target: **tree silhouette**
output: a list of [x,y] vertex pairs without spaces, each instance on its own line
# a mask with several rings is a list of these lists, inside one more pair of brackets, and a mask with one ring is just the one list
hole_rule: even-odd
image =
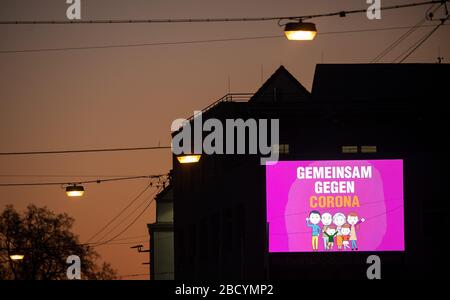
[[[0,279],[39,280],[62,280],[67,279],[67,269],[69,265],[66,261],[69,256],[76,255],[81,259],[81,279],[117,279],[116,271],[112,269],[110,265],[105,262],[100,268],[95,263],[99,255],[89,246],[80,244],[76,235],[70,231],[75,220],[66,214],[56,214],[45,207],[39,208],[34,205],[29,205],[23,215],[19,214],[12,205],[8,205],[0,215]],[[13,261],[9,256],[14,254],[23,254],[24,258],[20,261]]]

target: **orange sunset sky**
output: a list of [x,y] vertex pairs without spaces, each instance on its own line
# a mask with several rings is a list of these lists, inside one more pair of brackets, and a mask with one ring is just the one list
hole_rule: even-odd
[[[313,42],[295,42],[286,40],[276,21],[260,22],[181,24],[25,25],[0,25],[0,148],[0,152],[69,149],[138,147],[170,144],[170,127],[173,120],[191,115],[227,93],[230,84],[230,92],[253,92],[282,64],[310,91],[316,63],[367,63],[408,29],[353,33],[325,34],[329,32],[414,25],[424,16],[428,6],[413,8],[382,12],[382,20],[368,20],[365,14],[315,19],[319,34]],[[366,0],[319,0],[309,1],[287,0],[171,0],[157,1],[135,0],[82,0],[82,19],[114,19],[260,17],[300,15],[366,8]],[[70,181],[118,176],[149,175],[169,172],[172,163],[170,150],[33,156],[0,156],[0,182]],[[83,242],[102,227],[146,186],[146,179],[86,186],[85,197],[69,200],[60,187],[0,187],[0,210],[9,203],[22,210],[30,203],[48,207],[57,212],[66,212],[76,220],[74,230]],[[148,248],[146,224],[154,221],[154,206],[120,238],[136,237],[96,248],[104,261],[110,262],[120,275],[149,273],[148,266],[141,263],[149,261],[148,253],[138,253],[129,246],[142,243]],[[64,0],[0,0],[0,20],[40,20],[65,19],[66,4]],[[443,26],[405,62],[435,63],[440,54],[446,63],[450,58],[450,26]],[[281,36],[264,39],[187,44],[77,50],[7,53],[1,51],[16,50],[187,41],[269,36]],[[419,29],[381,62],[389,62],[432,28]],[[381,0],[382,5],[404,4],[412,1],[395,1]],[[130,217],[114,233],[118,232],[134,218]],[[132,279],[148,279],[148,276],[137,276]],[[154,189],[145,194],[148,198]]]

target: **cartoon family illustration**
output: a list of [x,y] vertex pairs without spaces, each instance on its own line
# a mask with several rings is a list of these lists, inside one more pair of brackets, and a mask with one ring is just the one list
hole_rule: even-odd
[[[324,249],[326,251],[334,250],[335,243],[338,251],[349,249],[353,250],[358,250],[357,239],[357,232],[359,229],[359,224],[365,222],[364,218],[360,219],[357,213],[353,212],[347,215],[347,217],[342,213],[336,213],[333,217],[330,213],[326,212],[322,214],[318,211],[314,210],[309,213],[309,217],[306,218],[306,225],[312,229],[312,247],[313,251],[318,251],[319,241],[319,236],[322,234]],[[321,228],[318,223],[323,223]]]

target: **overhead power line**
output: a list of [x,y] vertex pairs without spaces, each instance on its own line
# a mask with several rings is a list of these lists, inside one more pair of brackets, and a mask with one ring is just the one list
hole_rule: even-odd
[[[144,204],[148,201],[147,205],[143,208],[141,212],[124,228],[120,232],[116,234],[112,237],[106,240],[101,240],[108,235],[112,231],[108,231],[106,235],[104,235],[100,241],[94,242],[88,242],[91,240],[102,232],[111,224],[129,207],[138,199],[142,196],[142,195],[150,186],[149,184],[143,191],[126,206],[123,210],[104,226],[86,242],[78,244],[81,246],[92,247],[96,247],[113,244],[114,245],[121,245],[139,243],[143,242],[147,242],[149,240],[141,241],[137,241],[131,242],[130,239],[134,239],[138,238],[147,237],[146,235],[120,238],[119,237],[131,228],[147,210],[155,200],[155,196],[164,188],[160,186],[153,194],[146,198],[144,202],[139,205],[131,214],[127,215],[125,219],[120,222],[119,225],[123,223],[122,221],[126,220],[140,208]],[[117,243],[120,241],[128,241],[126,242]],[[117,226],[112,229],[114,230]],[[115,241],[116,243],[111,243]]]
[[[444,23],[448,18],[447,19],[443,19],[440,24],[439,24],[423,37],[409,48],[405,51],[409,51],[406,55],[405,52],[404,52],[393,61],[396,61],[397,59],[401,59],[397,62],[399,63],[401,63],[404,61],[413,53],[427,40],[432,36],[434,32],[436,32],[438,28],[444,24]],[[403,56],[403,58],[399,58]],[[411,49],[412,47],[412,51]]]
[[133,204],[149,189],[151,185],[149,184],[147,185],[146,185],[144,189],[127,204],[124,208],[109,221],[98,231],[89,238],[86,242],[87,243],[91,242],[92,240],[104,231],[105,231],[107,227],[108,227],[117,219]]
[[[418,28],[423,27],[425,27],[421,25],[427,21],[428,20],[433,22],[432,18],[435,12],[442,7],[446,3],[441,3],[438,5],[433,9],[433,7],[436,5],[434,4],[426,11],[425,16],[418,21],[418,23],[409,28],[409,30],[404,33],[396,40],[380,53],[371,61],[371,63],[375,63],[379,61],[384,57],[391,52],[403,41],[409,36],[417,30]],[[433,26],[434,27],[436,25],[427,25],[429,26]]]
[[11,174],[0,174],[0,177],[7,178],[100,178],[104,177],[111,178],[125,177],[129,177],[140,176],[138,175],[106,175],[78,174],[18,174],[15,173]]
[[[306,15],[281,16],[265,17],[250,17],[228,18],[192,18],[170,19],[129,19],[107,20],[109,19],[101,20],[44,20],[18,21],[20,20],[12,21],[0,21],[0,25],[55,25],[78,24],[131,24],[154,23],[201,23],[224,22],[255,22],[262,21],[285,20],[303,20],[316,18],[338,16],[342,17],[350,14],[363,13],[367,12],[367,8],[362,9],[341,11]],[[380,7],[380,10],[390,10],[406,8],[427,5],[431,4],[448,2],[450,0],[436,0],[434,1],[429,1],[387,6]]]
[[[101,245],[98,246],[103,246],[118,245],[116,246],[123,245],[133,245],[145,243],[149,242],[149,239],[145,240],[130,241],[126,242],[115,242],[118,240],[114,240],[114,242],[111,242],[107,244]],[[94,243],[93,245],[89,245],[92,247],[96,247],[96,245]]]
[[28,186],[52,186],[61,185],[59,186],[76,184],[78,185],[87,184],[92,184],[97,183],[97,184],[105,182],[122,181],[134,180],[139,179],[146,179],[159,178],[168,175],[166,174],[162,174],[160,175],[146,175],[126,177],[114,178],[108,178],[92,180],[72,182],[38,182],[26,183],[28,182],[22,183],[0,183],[0,187],[5,187]]
[[[96,247],[104,245],[109,243],[113,241],[119,237],[124,233],[139,220],[139,219],[147,210],[150,206],[155,200],[154,197],[153,197],[140,213],[134,218],[132,222],[127,225],[124,229],[115,235],[111,238],[105,241],[103,241],[93,245],[90,246],[95,247]],[[162,190],[161,189],[157,191],[157,193]]]
[[[147,235],[131,236],[121,238],[117,239],[115,239],[116,242],[121,241],[133,240],[145,238],[149,238],[149,237],[148,233]],[[149,239],[145,240],[145,241],[149,241],[147,240]]]
[[0,156],[23,155],[36,155],[59,154],[66,154],[85,153],[108,152],[134,151],[148,150],[171,149],[171,146],[154,146],[150,147],[144,147],[122,148],[116,148],[94,149],[71,150],[61,150],[43,151],[39,151],[17,152],[0,152]]
[[99,239],[101,241],[105,240],[109,234],[110,235],[113,232],[122,224],[135,214],[135,212],[139,210],[143,205],[145,205],[148,200],[148,198],[152,198],[156,195],[158,191],[156,191],[153,193],[146,199],[140,203],[129,213],[116,224],[101,236]]
[[396,47],[405,39],[409,36],[417,29],[426,21],[426,18],[422,18],[418,23],[411,27],[410,27],[408,31],[403,34],[380,53],[371,61],[371,63],[375,63],[379,61],[389,53]]
[[[148,209],[155,199],[155,195],[159,193],[162,189],[159,189],[148,198],[144,200],[141,204],[123,219],[105,234],[101,237],[99,242],[93,243],[92,247],[96,247],[106,245],[116,241],[118,237],[119,237],[124,233],[141,217],[144,212]],[[121,231],[117,234],[112,237],[112,238],[105,240],[104,239],[120,225],[139,209],[144,204],[149,200],[150,198],[150,201],[136,218]]]
[[284,35],[271,35],[267,36],[243,37],[234,38],[214,39],[201,40],[183,41],[163,42],[147,43],[125,44],[110,45],[88,46],[72,47],[50,48],[32,49],[10,50],[0,50],[0,54],[19,53],[41,52],[58,51],[90,50],[99,49],[124,48],[144,47],[161,46],[176,45],[199,44],[208,43],[225,42],[238,41],[249,40],[270,39],[284,37]]
[[[262,40],[281,38],[285,38],[285,35],[267,35],[265,36],[241,37],[232,38],[214,39],[183,41],[162,42],[146,43],[125,44],[107,45],[81,46],[75,47],[37,48],[39,49],[27,49],[5,50],[0,50],[0,54],[28,53],[51,52],[66,51],[89,50],[124,48],[150,47],[161,46],[181,45],[198,44],[239,41]],[[318,35],[325,35],[342,34],[357,33],[372,32],[394,30],[407,29],[411,26],[396,26],[394,27],[389,27],[368,29],[348,30],[339,31],[319,32]],[[416,28],[429,27],[434,27],[434,25],[421,25]],[[443,25],[449,25],[448,23]]]

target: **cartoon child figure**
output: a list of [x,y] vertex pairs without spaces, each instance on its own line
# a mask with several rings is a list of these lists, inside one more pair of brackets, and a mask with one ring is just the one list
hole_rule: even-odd
[[306,224],[307,226],[312,228],[312,247],[313,251],[318,251],[318,238],[321,231],[321,227],[317,225],[319,224],[321,220],[321,216],[319,211],[311,211],[308,218],[306,218]]
[[327,242],[327,250],[333,250],[334,243],[334,239],[335,237],[338,233],[335,225],[328,225],[326,231],[323,232],[323,235],[327,237],[328,241]]
[[332,218],[331,214],[326,212],[327,213],[323,213],[321,217],[321,221],[323,225],[322,230],[323,234],[322,234],[324,246],[324,250],[328,250],[327,246],[328,244],[328,238],[324,233],[331,224],[332,222]]
[[350,234],[351,230],[351,226],[349,224],[345,223],[346,224],[342,225],[341,230],[342,239],[343,247],[344,250],[349,249],[350,249],[349,242]]
[[336,225],[337,233],[338,231],[336,238],[336,244],[339,251],[343,250],[342,249],[343,243],[342,233],[341,230],[343,225],[346,223],[346,218],[344,214],[340,213],[336,213],[333,217],[333,224]]
[[347,221],[349,225],[350,223],[350,237],[349,239],[351,243],[351,247],[352,251],[354,250],[358,250],[357,239],[357,235],[356,233],[358,229],[359,231],[359,224],[366,221],[365,220],[364,218],[359,219],[357,213],[353,212],[347,216]]

